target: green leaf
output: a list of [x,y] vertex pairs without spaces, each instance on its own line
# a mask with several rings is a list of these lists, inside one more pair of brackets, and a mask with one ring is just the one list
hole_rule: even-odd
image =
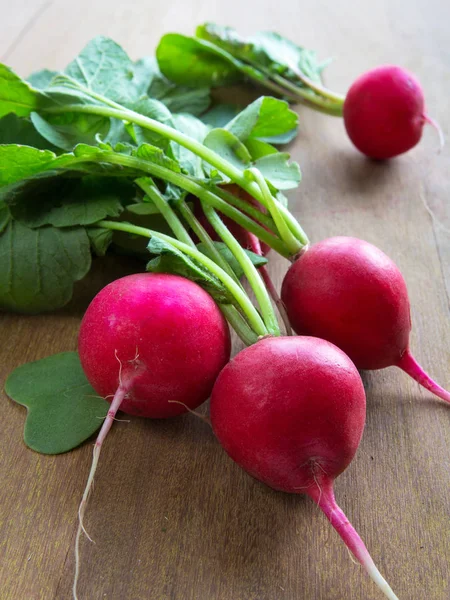
[[29,116],[31,112],[38,108],[40,101],[40,96],[39,92],[31,87],[11,70],[10,68],[0,63],[0,117],[10,113],[14,113],[19,116]]
[[147,271],[158,273],[173,273],[187,278],[197,283],[202,287],[219,303],[232,303],[232,299],[228,291],[218,278],[202,265],[190,257],[186,255],[170,244],[155,236],[151,238],[147,248],[151,255],[156,256],[150,260],[147,266]]
[[224,103],[218,103],[200,117],[205,124],[212,128],[223,128],[238,114],[242,111],[242,107],[240,106]]
[[74,282],[83,278],[90,269],[91,257],[88,238],[84,228],[79,227],[75,228],[59,229],[52,227],[44,227],[37,229],[31,229],[15,221],[10,221],[0,236],[0,297],[0,309],[24,313],[36,313],[53,310],[66,304],[71,299]]
[[89,42],[75,60],[71,62],[65,70],[66,74],[80,83],[87,88],[128,107],[128,103],[133,102],[145,92],[146,78],[142,76],[141,71],[135,69],[134,65],[124,50],[114,41],[103,36],[98,36]]
[[11,373],[5,384],[5,392],[11,399],[27,408],[27,415],[24,431],[24,442],[31,449],[44,454],[57,454],[66,452],[78,446],[94,434],[101,426],[109,408],[109,403],[98,396],[89,383],[82,369],[77,352],[65,352],[20,366]]
[[[194,177],[202,178],[204,175],[203,162],[201,158],[186,148],[172,141],[170,145],[171,154],[186,173]],[[201,121],[192,115],[186,114],[173,115],[173,124],[176,129],[181,132],[202,143],[208,133],[208,127]]]
[[204,145],[214,151],[233,165],[241,169],[249,165],[251,157],[245,145],[231,132],[225,129],[214,129],[209,132],[204,141]]
[[141,72],[143,77],[146,73],[148,83],[147,84],[146,92],[149,97],[161,101],[173,114],[178,112],[187,113],[197,116],[203,113],[208,107],[210,103],[210,91],[209,87],[200,87],[194,88],[177,85],[170,81],[162,74],[154,57],[146,57],[135,62],[135,69]]
[[28,194],[15,201],[10,209],[14,218],[29,227],[34,228],[49,225],[56,227],[70,227],[80,225],[87,226],[107,217],[114,218],[119,216],[124,209],[123,205],[133,197],[135,193],[134,186],[130,183],[115,179],[87,176],[82,178],[54,178],[45,182],[49,185],[40,187],[37,194]]
[[11,218],[10,212],[7,206],[0,202],[0,234],[2,233],[8,224]]
[[[222,256],[230,266],[238,278],[242,277],[244,273],[239,263],[236,259],[231,251],[226,244],[222,242],[214,241],[213,243]],[[264,257],[245,249],[244,251],[250,259],[253,264],[257,268],[266,264],[269,261]],[[204,254],[208,255],[206,244],[200,243],[196,247]]]
[[272,154],[267,155],[260,158],[253,163],[261,172],[268,182],[278,190],[284,190],[296,188],[301,180],[301,172],[298,164],[294,162],[289,163],[290,154],[277,152]]
[[57,158],[55,154],[48,150],[39,150],[35,148],[18,145],[10,144],[0,146],[0,187],[8,185],[40,173],[53,167]]
[[68,112],[63,114],[47,115],[45,119],[34,111],[31,115],[31,120],[35,128],[39,134],[54,146],[69,152],[79,143],[92,144],[96,144],[97,136],[105,137],[109,132],[111,120],[102,116],[79,113]]
[[[174,127],[172,115],[168,108],[162,103],[157,100],[152,99],[146,96],[142,96],[137,102],[130,103],[129,108],[140,114],[155,120],[171,127]],[[132,126],[135,134],[135,139],[138,144],[148,143],[166,150],[170,142],[166,137],[158,133],[133,124]]]
[[207,86],[215,87],[239,82],[243,77],[235,60],[230,55],[206,41],[177,34],[169,33],[162,37],[156,51],[156,55],[161,72],[169,79],[178,84],[184,85]]
[[253,160],[257,160],[257,159],[267,155],[273,154],[279,152],[276,148],[270,144],[259,140],[250,138],[251,139],[246,140],[245,145],[251,156]]
[[291,140],[295,136],[298,123],[298,116],[294,111],[290,110],[289,105],[285,102],[272,97],[262,96],[252,103],[230,121],[224,128],[230,131],[243,142],[249,139],[258,139],[262,141],[270,142],[280,137]]
[[46,149],[55,150],[54,146],[38,133],[30,120],[26,118],[19,118],[15,113],[11,113],[0,119],[0,144],[17,144],[34,147],[40,149]]
[[250,38],[260,60],[267,58],[267,62],[270,69],[293,81],[297,85],[302,86],[302,83],[293,71],[292,68],[300,71],[310,79],[321,84],[321,74],[324,64],[319,64],[315,52],[299,46],[275,32],[265,31],[267,32],[260,32]]
[[316,53],[296,45],[289,40],[274,32],[261,32],[247,38],[239,35],[233,28],[220,26],[213,23],[207,23],[198,27],[196,31],[197,37],[209,41],[239,60],[251,65],[267,75],[280,75],[292,82],[299,87],[306,87],[294,71],[300,71],[310,79],[320,84],[320,74],[323,67],[317,63]]
[[113,236],[113,232],[110,230],[99,228],[88,227],[86,230],[90,243],[92,251],[99,257],[105,256],[108,249],[112,242]]
[[35,89],[44,90],[49,87],[51,82],[58,72],[49,70],[48,69],[44,69],[33,73],[27,78],[28,83]]

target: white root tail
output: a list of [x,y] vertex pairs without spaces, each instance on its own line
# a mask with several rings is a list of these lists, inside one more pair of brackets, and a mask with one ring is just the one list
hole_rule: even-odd
[[439,146],[438,153],[440,153],[444,147],[445,143],[445,140],[443,132],[440,126],[437,121],[436,121],[428,115],[424,113],[423,117],[426,123],[430,125],[435,129],[438,134],[439,140],[440,145]]
[[115,415],[119,409],[121,404],[129,390],[130,385],[125,386],[121,383],[115,394],[94,446],[92,463],[88,479],[78,511],[78,516],[79,522],[75,544],[75,573],[72,591],[74,600],[78,600],[77,587],[80,571],[80,547],[81,533],[83,532],[90,541],[93,542],[92,538],[88,534],[84,526],[83,521],[89,495],[92,488],[102,446],[103,443],[115,419]]

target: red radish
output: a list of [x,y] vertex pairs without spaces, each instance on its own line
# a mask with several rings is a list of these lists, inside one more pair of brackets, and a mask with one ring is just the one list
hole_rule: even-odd
[[[230,218],[224,215],[220,214],[221,218],[235,238],[237,239],[243,248],[252,250],[252,245],[250,238],[251,234],[245,229]],[[223,189],[232,194],[238,198],[247,202],[262,212],[266,212],[263,206],[259,203],[248,193],[239,186],[235,184],[228,184],[223,186]],[[194,213],[196,217],[200,222],[212,239],[216,241],[221,241],[218,235],[207,219],[202,210],[200,201],[194,197]],[[270,250],[269,246],[261,241],[261,247],[262,255],[266,256]]]
[[349,89],[343,107],[343,114],[346,130],[352,142],[363,154],[375,159],[387,159],[408,151],[420,141],[424,124],[428,122],[437,129],[443,145],[442,132],[434,121],[426,115],[422,87],[415,77],[403,68],[391,65],[386,65],[375,68],[360,76]]
[[371,370],[394,366],[401,368],[421,385],[445,401],[450,402],[450,394],[433,381],[416,362],[409,349],[409,338],[411,327],[410,306],[406,284],[397,266],[380,249],[365,241],[349,237],[334,237],[315,244],[305,251],[290,268],[283,281],[281,296],[292,326],[298,334],[313,335],[330,341],[345,351],[358,368]]
[[211,399],[211,419],[214,432],[229,456],[251,475],[275,489],[292,493],[306,493],[317,503],[345,543],[385,595],[392,600],[399,600],[380,574],[361,539],[336,503],[333,490],[334,479],[342,473],[352,460],[360,442],[365,423],[366,403],[364,388],[356,367],[342,351],[331,343],[312,337],[280,337],[264,339],[240,352],[222,371],[214,386]]
[[79,510],[79,527],[76,544],[76,572],[73,590],[75,599],[79,567],[79,541],[83,524],[83,516],[104,440],[119,409],[129,414],[155,418],[172,417],[197,407],[207,399],[219,373],[230,357],[230,336],[227,323],[211,297],[197,284],[176,275],[146,273],[127,276],[113,282],[100,291],[88,307],[81,324],[78,345],[81,363],[88,379],[97,393],[111,400],[111,406],[94,446],[92,468]]

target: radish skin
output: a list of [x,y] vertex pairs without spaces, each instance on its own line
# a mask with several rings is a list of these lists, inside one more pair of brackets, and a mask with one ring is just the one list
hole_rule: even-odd
[[333,237],[314,244],[293,263],[283,281],[281,295],[291,324],[296,333],[320,337],[334,343],[346,353],[359,369],[376,370],[391,366],[399,367],[422,386],[446,402],[450,402],[450,394],[436,383],[418,364],[409,350],[409,338],[411,329],[410,306],[406,284],[398,268],[386,254],[370,243],[352,237]]
[[368,157],[379,160],[388,159],[406,152],[415,146],[421,140],[424,124],[428,122],[438,130],[441,146],[443,145],[443,136],[438,124],[426,114],[423,90],[418,80],[411,73],[400,67],[392,65],[382,65],[362,74],[351,86],[346,96],[343,108],[343,114],[346,131],[356,148]]
[[332,484],[351,462],[357,449],[364,429],[366,402],[364,388],[356,367],[342,351],[331,343],[312,337],[273,337],[264,339],[243,350],[225,366],[214,385],[210,405],[211,421],[215,434],[228,455],[252,476],[275,489],[291,493],[307,493],[322,510],[348,547],[389,600],[399,600],[378,571],[361,539],[335,502]]

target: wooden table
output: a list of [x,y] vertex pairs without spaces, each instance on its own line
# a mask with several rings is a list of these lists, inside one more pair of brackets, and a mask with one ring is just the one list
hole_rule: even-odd
[[[353,565],[343,544],[311,501],[273,491],[250,478],[228,459],[205,424],[191,416],[165,422],[137,420],[116,424],[106,444],[87,516],[87,527],[97,543],[83,542],[80,590],[82,599],[139,600],[374,600],[382,596],[358,566]],[[135,58],[152,52],[160,36],[166,31],[192,32],[196,24],[209,20],[232,24],[244,33],[271,28],[319,51],[320,57],[335,56],[337,60],[326,71],[327,84],[342,92],[359,73],[377,64],[394,62],[413,70],[424,84],[429,110],[449,136],[450,57],[448,47],[450,4],[439,0],[383,0],[379,2],[262,0],[209,3],[193,0],[115,2],[103,0],[51,1],[1,0],[0,58],[24,76],[37,68],[62,68],[91,37],[101,33],[115,38]],[[413,331],[412,346],[419,360],[444,385],[450,387],[449,357],[450,223],[449,147],[437,156],[435,134],[427,129],[421,144],[409,154],[386,164],[372,164],[357,153],[346,138],[342,122],[299,107],[300,132],[291,152],[301,165],[305,177],[298,191],[290,194],[291,206],[314,241],[335,234],[355,235],[377,244],[397,262],[407,280],[412,304]],[[396,369],[364,374],[368,398],[367,428],[357,458],[336,484],[336,495],[401,600],[447,600],[450,596],[449,570],[450,548],[450,410]],[[65,455],[50,457],[31,452],[20,441],[26,411],[2,396],[0,496],[0,600],[65,600],[71,598],[76,512],[91,460],[91,443]],[[16,365],[76,347],[77,329],[83,312],[94,292],[109,280],[136,267],[123,260],[95,270],[86,281],[78,285],[73,303],[56,314],[35,317],[1,316],[0,382]],[[278,285],[287,263],[274,258],[270,267]]]

